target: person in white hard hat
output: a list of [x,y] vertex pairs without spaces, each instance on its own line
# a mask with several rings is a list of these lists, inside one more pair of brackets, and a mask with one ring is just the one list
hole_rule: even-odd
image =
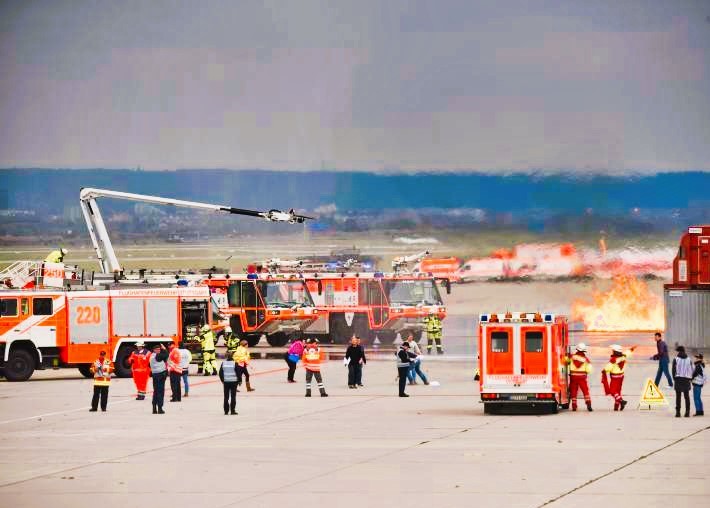
[[145,398],[147,388],[147,384],[150,374],[149,358],[151,353],[145,346],[144,341],[139,341],[135,343],[135,349],[128,358],[128,362],[131,366],[133,379],[136,387],[137,393],[136,400],[144,400]]
[[57,250],[51,251],[45,259],[45,262],[54,263],[62,263],[64,257],[68,252],[68,250],[64,248],[61,248]]
[[227,350],[226,354],[226,358],[232,358],[240,344],[240,339],[238,335],[233,333],[231,326],[227,325],[224,330],[224,339]]
[[[623,351],[622,346],[615,344],[611,346],[612,353],[609,360],[602,372],[602,382],[606,395],[611,395],[614,399],[614,411],[623,411],[628,402],[622,398],[621,394],[627,360],[635,349],[636,346],[631,347],[629,351]],[[609,374],[609,380],[607,380],[607,374]]]
[[591,397],[589,392],[588,377],[592,369],[591,363],[588,357],[586,356],[587,348],[583,342],[576,346],[576,352],[566,360],[569,365],[570,379],[570,395],[573,412],[577,410],[577,397],[578,389],[581,389],[588,411],[592,411]]

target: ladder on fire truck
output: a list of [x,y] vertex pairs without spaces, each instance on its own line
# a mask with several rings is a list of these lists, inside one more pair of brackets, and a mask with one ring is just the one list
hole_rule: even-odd
[[23,288],[29,283],[35,280],[36,275],[38,275],[41,263],[36,261],[16,261],[0,272],[0,283],[10,288]]
[[296,214],[293,209],[286,212],[275,209],[264,211],[249,210],[222,205],[218,205],[138,194],[92,188],[82,188],[80,194],[80,204],[101,269],[105,273],[117,273],[122,271],[96,200],[102,197],[189,208],[262,218],[271,222],[287,222],[292,224],[301,223],[313,217]]

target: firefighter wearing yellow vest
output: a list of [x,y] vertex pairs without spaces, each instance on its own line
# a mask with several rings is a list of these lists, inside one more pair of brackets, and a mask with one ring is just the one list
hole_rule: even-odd
[[203,370],[205,376],[214,375],[218,375],[218,370],[216,365],[215,336],[210,326],[206,324],[201,329],[200,339],[202,352]]
[[240,344],[240,340],[238,336],[233,333],[231,326],[225,326],[225,331],[224,335],[225,345],[227,349],[226,356],[227,359],[232,358]]
[[93,394],[90,412],[96,412],[98,408],[100,399],[101,410],[105,412],[107,408],[107,404],[110,381],[110,377],[112,370],[112,362],[106,358],[106,351],[101,351],[98,359],[95,360],[90,369],[93,374]]
[[[611,345],[612,352],[609,361],[602,372],[602,383],[604,387],[605,394],[610,395],[614,398],[614,411],[623,411],[628,402],[623,399],[621,394],[627,361],[635,348],[635,346],[624,352],[621,345]],[[610,377],[607,381],[607,373]]]
[[315,377],[317,382],[321,397],[327,397],[328,395],[325,391],[320,370],[320,348],[319,348],[317,339],[308,339],[303,355],[304,367],[306,371],[306,397],[311,397],[311,386],[312,378]]
[[64,256],[68,253],[68,249],[62,248],[61,249],[55,250],[50,252],[45,259],[45,262],[54,263],[62,263]]
[[[248,367],[250,360],[250,353],[248,347],[248,343],[247,339],[242,339],[240,343],[232,357],[236,365],[238,380],[238,384],[241,384],[242,376],[245,378],[246,387],[248,392],[255,391],[255,389],[251,387]],[[227,356],[228,360],[231,357]]]
[[440,318],[435,313],[431,313],[423,319],[426,326],[427,336],[427,353],[431,354],[435,342],[438,354],[443,354],[443,348],[441,343],[442,335],[442,323]]
[[585,343],[581,343],[576,346],[576,352],[566,360],[569,365],[570,379],[570,395],[573,412],[577,410],[577,394],[579,389],[582,392],[588,411],[592,411],[591,399],[589,391],[588,380],[588,375],[592,370],[591,362],[586,355],[587,349]]

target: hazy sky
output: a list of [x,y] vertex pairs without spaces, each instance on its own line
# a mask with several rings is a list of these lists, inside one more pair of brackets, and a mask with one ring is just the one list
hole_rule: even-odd
[[710,2],[704,0],[412,1],[162,1],[0,0],[0,166],[185,168],[364,169],[580,170],[643,171],[697,169],[710,170]]

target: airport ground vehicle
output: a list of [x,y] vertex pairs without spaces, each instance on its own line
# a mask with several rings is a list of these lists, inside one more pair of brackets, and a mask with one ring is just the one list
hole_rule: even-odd
[[567,409],[570,402],[568,393],[569,379],[567,362],[569,332],[566,318],[548,313],[505,313],[481,314],[479,318],[479,347],[480,391],[485,413],[491,413],[506,407],[540,407],[556,413],[560,407]]
[[681,237],[677,254],[673,261],[673,282],[664,286],[665,322],[666,340],[703,350],[710,348],[710,225],[689,226],[687,230]]
[[136,341],[143,341],[148,344],[176,342],[192,338],[203,324],[211,324],[210,293],[206,287],[177,288],[173,287],[145,287],[128,284],[112,284],[97,286],[74,286],[71,291],[41,287],[24,290],[0,290],[0,366],[6,379],[13,381],[22,381],[30,378],[36,369],[77,366],[83,375],[90,377],[89,367],[102,349],[115,364],[116,375],[129,378],[131,371],[126,361]]
[[426,257],[419,262],[414,269],[415,274],[417,272],[428,274],[438,279],[447,279],[452,282],[460,282],[461,276],[457,273],[462,264],[461,258],[453,257],[440,258]]
[[251,347],[258,343],[262,334],[266,335],[267,342],[272,346],[281,347],[294,337],[299,337],[304,330],[319,317],[319,310],[314,308],[314,304],[304,279],[295,274],[271,274],[254,272],[246,274],[232,274],[204,279],[200,284],[209,287],[221,315],[227,316],[233,332],[248,341]]
[[[442,321],[446,316],[446,310],[434,278],[425,274],[404,274],[375,272],[371,273],[302,273],[303,277],[315,303],[320,317],[304,331],[310,336],[326,336],[333,343],[346,343],[355,333],[366,343],[372,342],[376,337],[383,342],[392,342],[398,334],[413,333],[415,339],[419,340],[425,327],[423,319],[431,313],[438,315]],[[447,291],[451,288],[446,282]]]

